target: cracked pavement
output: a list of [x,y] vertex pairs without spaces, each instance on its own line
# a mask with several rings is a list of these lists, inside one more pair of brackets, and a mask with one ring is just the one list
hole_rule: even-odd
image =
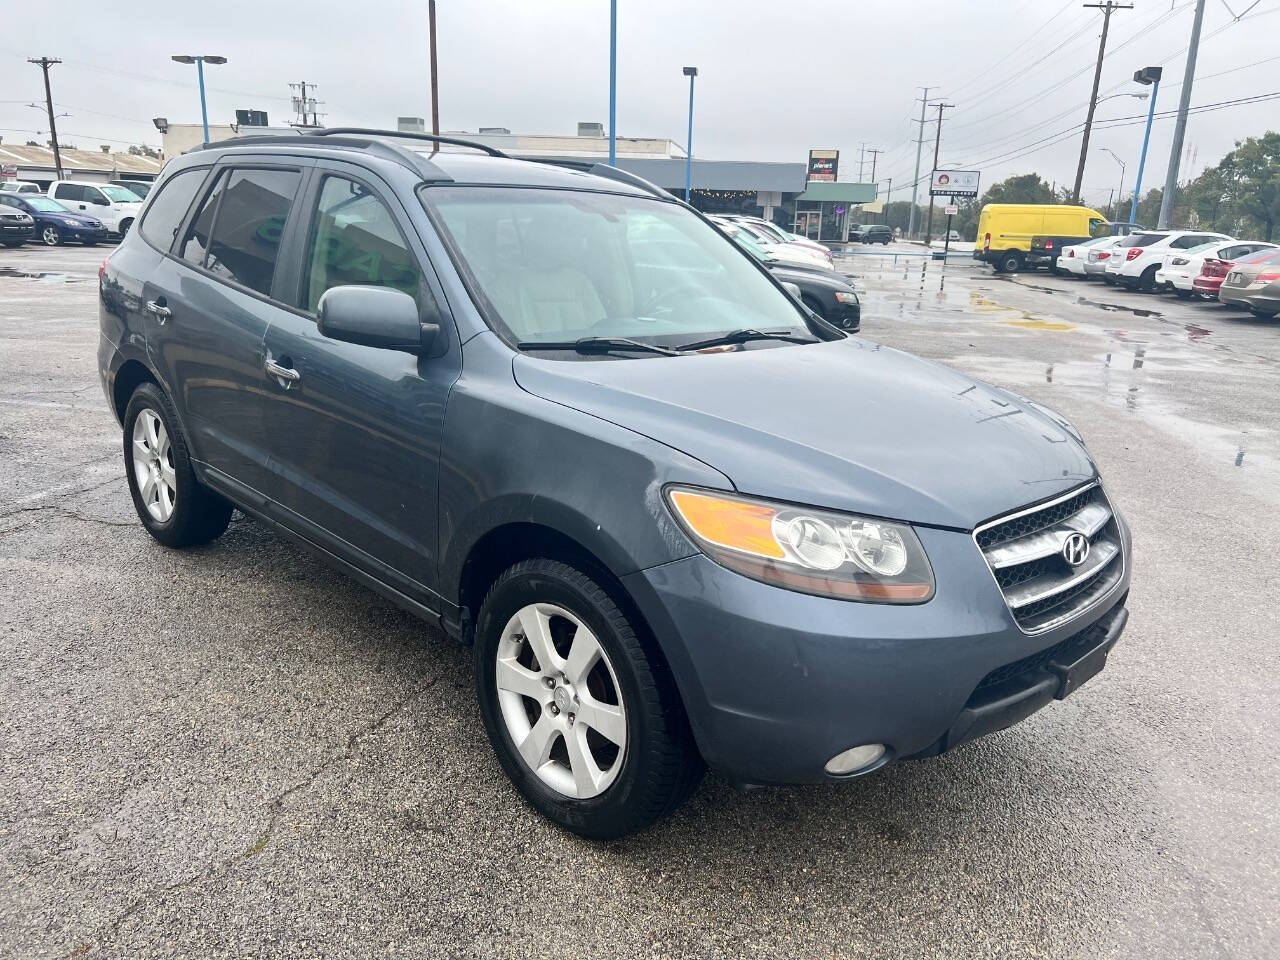
[[561,833],[536,817],[503,778],[478,721],[470,653],[239,515],[217,543],[182,553],[161,548],[137,525],[123,480],[119,433],[96,384],[96,270],[102,250],[26,248],[0,254],[0,809],[0,956],[17,958],[582,956],[979,957],[1273,957],[1280,953],[1280,745],[1277,733],[1279,586],[1271,557],[1280,529],[1280,328],[1209,304],[1186,304],[1038,274],[1003,281],[962,263],[920,274],[919,261],[858,257],[846,261],[864,295],[864,336],[951,364],[1063,411],[1081,428],[1136,536],[1130,626],[1105,671],[1077,694],[1010,730],[931,761],[904,764],[841,787],[739,791],[710,776],[674,819],[625,842],[595,845]]

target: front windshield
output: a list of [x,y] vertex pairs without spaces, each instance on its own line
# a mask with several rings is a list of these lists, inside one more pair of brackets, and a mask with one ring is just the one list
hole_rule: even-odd
[[[440,220],[477,299],[490,321],[518,343],[571,341],[587,337],[623,337],[667,346],[745,328],[809,333],[795,303],[711,226],[681,205],[647,197],[529,188],[440,186],[426,189],[421,195]],[[734,225],[725,225],[728,233],[746,233]]]
[[125,202],[140,203],[142,198],[130,190],[126,188],[114,185],[104,185],[100,188],[113,202]]
[[46,212],[67,213],[68,211],[64,207],[53,200],[42,196],[23,196],[22,201],[30,206],[30,208],[40,212]]

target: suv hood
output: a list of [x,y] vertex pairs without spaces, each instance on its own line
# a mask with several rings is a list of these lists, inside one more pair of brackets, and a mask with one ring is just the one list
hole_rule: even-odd
[[967,530],[992,517],[1071,489],[1097,475],[1085,446],[1050,417],[1015,396],[936,364],[857,338],[818,344],[760,348],[674,358],[565,362],[518,355],[513,364],[516,381],[529,393],[611,421],[704,461],[727,476],[742,493],[926,524]]

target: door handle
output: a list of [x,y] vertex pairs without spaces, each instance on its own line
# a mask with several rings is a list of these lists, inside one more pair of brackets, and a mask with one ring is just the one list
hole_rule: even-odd
[[151,313],[157,317],[158,322],[162,325],[171,317],[173,311],[164,304],[156,300],[146,301],[146,309]]
[[301,374],[294,368],[280,365],[268,357],[264,363],[265,370],[280,381],[281,386],[287,389],[291,383],[296,382],[301,379]]

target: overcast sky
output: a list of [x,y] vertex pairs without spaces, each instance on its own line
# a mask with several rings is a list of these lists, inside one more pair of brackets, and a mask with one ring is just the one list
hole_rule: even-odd
[[[619,0],[618,134],[685,139],[687,87],[681,66],[698,65],[694,154],[713,159],[803,161],[810,147],[841,149],[841,179],[857,179],[860,146],[881,148],[876,179],[908,184],[913,170],[918,88],[926,83],[956,107],[944,116],[941,162],[981,168],[983,185],[1028,170],[1069,186],[1074,174],[1084,117],[1102,17],[1076,0],[837,0],[799,4],[765,0]],[[430,116],[426,0],[273,2],[269,0],[135,0],[114,10],[97,0],[45,0],[37,29],[19,29],[12,17],[0,38],[0,137],[22,143],[48,124],[27,102],[43,103],[42,75],[25,58],[46,55],[65,61],[51,70],[61,135],[78,146],[160,141],[149,118],[199,122],[195,69],[168,60],[176,52],[226,55],[229,64],[207,68],[210,121],[229,123],[237,106],[265,109],[273,124],[290,120],[288,81],[317,83],[329,125],[394,125],[397,115]],[[608,0],[438,0],[441,128],[501,126],[523,133],[572,133],[578,121],[608,121]],[[1240,22],[1231,24],[1254,0],[1209,0],[1192,106],[1280,91],[1280,0],[1260,0]],[[1140,89],[1128,79],[1141,65],[1164,64],[1165,80],[1156,109],[1176,109],[1195,0],[1133,0],[1134,8],[1114,14],[1101,88],[1105,94]],[[1192,115],[1187,140],[1196,171],[1217,161],[1239,138],[1280,127],[1276,100]],[[1086,199],[1102,204],[1120,179],[1120,165],[1100,148],[1110,147],[1127,163],[1126,186],[1132,186],[1143,131],[1140,123],[1110,130],[1096,129],[1084,183]],[[1145,185],[1162,184],[1172,136],[1173,118],[1156,118]],[[1099,104],[1098,120],[1144,115],[1145,103],[1122,96]],[[924,170],[929,166],[934,129],[929,125]]]

